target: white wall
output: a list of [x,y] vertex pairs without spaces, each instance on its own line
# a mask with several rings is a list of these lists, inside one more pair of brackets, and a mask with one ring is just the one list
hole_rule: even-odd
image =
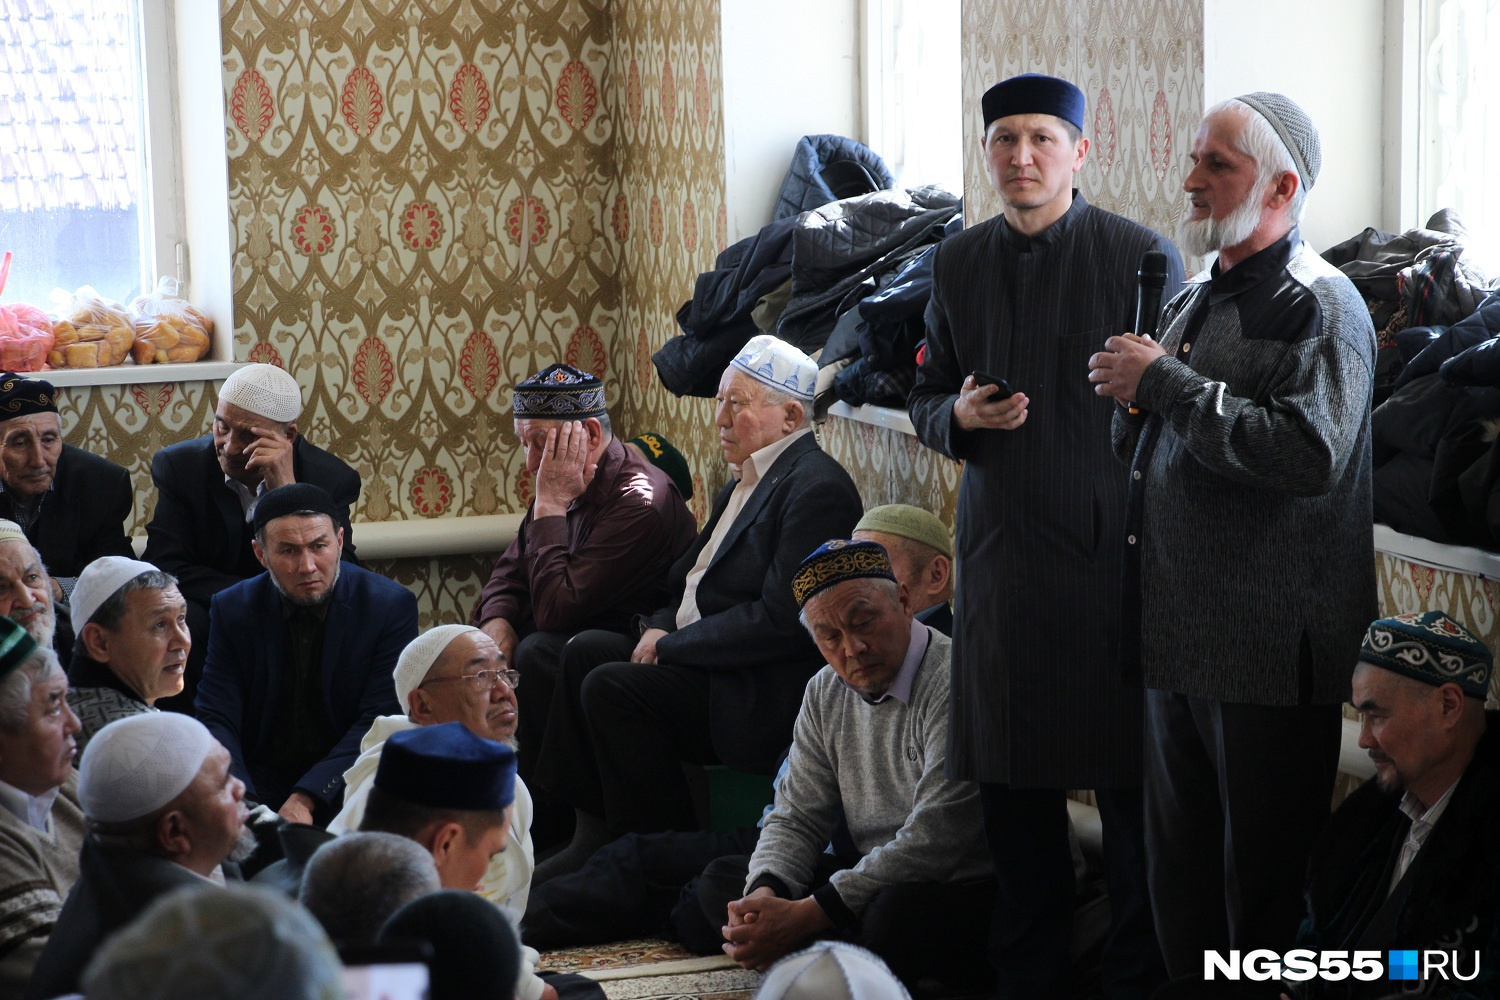
[[1302,106],[1320,132],[1324,166],[1309,194],[1302,227],[1303,237],[1319,252],[1372,225],[1387,229],[1404,229],[1399,220],[1385,218],[1390,203],[1384,192],[1382,128],[1385,124],[1384,46],[1385,5],[1374,0],[1204,0],[1204,107],[1242,93],[1265,90],[1282,92]]
[[727,216],[730,243],[753,234],[768,222],[796,140],[807,134],[835,133],[860,139],[859,34],[858,0],[721,0]]

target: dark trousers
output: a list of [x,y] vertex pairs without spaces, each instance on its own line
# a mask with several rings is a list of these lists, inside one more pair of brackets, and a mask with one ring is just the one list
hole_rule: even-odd
[[[1000,998],[1043,998],[1067,995],[1072,959],[1075,875],[1069,840],[1066,796],[1062,790],[1013,788],[1004,784],[980,783],[986,837],[997,872],[998,891],[990,927],[989,954],[998,978]],[[1166,978],[1154,931],[1146,875],[1142,793],[1137,789],[1101,789],[1095,792],[1103,828],[1106,875],[1111,921],[1100,959],[1101,988],[1110,1000],[1145,1000]]]
[[723,855],[752,853],[760,831],[754,827],[731,831],[704,831],[625,835],[597,851],[580,871],[556,877],[532,888],[521,929],[523,942],[540,950],[610,942],[660,934],[665,929],[696,953],[716,953],[722,941],[718,924],[709,928],[701,913],[695,882],[708,864]]
[[698,829],[698,819],[682,762],[703,765],[719,763],[709,727],[709,676],[705,671],[678,666],[619,662],[603,664],[591,672],[582,685],[582,704],[594,750],[606,823],[612,835],[628,832],[688,831]]
[[535,781],[537,762],[562,670],[561,661],[569,636],[557,633],[535,632],[520,639],[513,656],[512,667],[521,673],[522,687],[517,690],[518,711],[517,744],[518,775],[533,795],[533,815],[531,831],[534,847],[539,852],[566,841],[571,834],[573,815],[571,805],[550,794]]
[[1277,707],[1218,702],[1148,689],[1146,704],[1145,824],[1150,891],[1157,933],[1171,977],[1201,977],[1204,950],[1291,949],[1304,912],[1302,893],[1311,846],[1329,814],[1341,740],[1340,709],[1337,705]]
[[[878,892],[860,915],[858,929],[844,935],[831,931],[824,936],[844,938],[875,952],[910,989],[923,979],[937,979],[950,988],[988,985],[990,976],[982,961],[987,914],[994,908],[995,883],[990,878],[948,883],[908,883],[891,886]],[[750,858],[742,855],[716,859],[704,872],[697,885],[703,924],[716,930],[726,924],[728,903],[743,898]],[[820,854],[808,893],[818,890],[843,866],[833,855]]]
[[[545,719],[540,738],[531,741],[536,744],[533,766],[536,786],[544,795],[554,797],[567,805],[601,817],[604,809],[597,767],[585,720],[581,694],[584,679],[601,664],[628,659],[635,645],[624,635],[598,630],[588,630],[572,637],[564,646],[547,690],[548,704],[538,716]],[[523,748],[527,740],[520,736]]]

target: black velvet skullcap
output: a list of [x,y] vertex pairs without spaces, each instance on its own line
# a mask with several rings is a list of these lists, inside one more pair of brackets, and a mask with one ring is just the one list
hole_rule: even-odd
[[51,383],[41,379],[26,377],[13,372],[6,371],[0,374],[0,420],[42,413],[58,413],[56,390]]
[[281,517],[294,514],[320,514],[329,516],[337,527],[340,516],[338,505],[327,491],[315,485],[306,483],[295,483],[270,490],[257,500],[253,514],[254,533],[258,536],[270,522]]
[[1042,74],[1028,73],[1009,78],[992,86],[981,98],[985,130],[997,119],[1019,114],[1049,114],[1069,122],[1082,131],[1084,127],[1085,99],[1083,92],[1071,82]]

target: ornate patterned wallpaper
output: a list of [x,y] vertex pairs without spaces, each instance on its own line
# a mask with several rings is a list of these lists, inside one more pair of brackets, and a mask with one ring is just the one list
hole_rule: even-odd
[[[643,357],[674,332],[673,314],[724,239],[717,4],[678,0],[340,0],[221,0],[236,320],[236,358],[278,363],[296,375],[307,401],[301,431],[360,470],[365,485],[355,519],[372,521],[520,511],[532,490],[509,425],[510,385],[554,360],[565,360],[603,375],[620,431],[660,430],[682,447],[700,480],[724,477],[706,405],[666,399]],[[68,439],[130,468],[138,488],[133,530],[141,532],[154,504],[148,465],[157,449],[207,430],[218,386],[188,383],[67,390]],[[491,558],[398,561],[375,566],[417,590],[425,622],[467,616]]]
[[[1442,610],[1471,630],[1493,650],[1500,649],[1500,583],[1476,576],[1436,569],[1385,553],[1376,553],[1379,611],[1384,615],[1415,613],[1430,610]],[[1492,677],[1489,704],[1494,708],[1500,698],[1500,676]]]

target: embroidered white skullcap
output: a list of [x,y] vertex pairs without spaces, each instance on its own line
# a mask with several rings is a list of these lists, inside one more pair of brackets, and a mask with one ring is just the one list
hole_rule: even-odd
[[262,363],[256,363],[237,369],[225,381],[219,392],[219,402],[228,403],[272,421],[286,423],[296,420],[303,408],[301,389],[293,377],[278,366]]
[[808,948],[784,958],[768,969],[754,1000],[910,1000],[910,994],[879,957],[868,950],[840,941],[821,941]]
[[101,605],[115,595],[126,583],[147,572],[160,572],[155,565],[138,560],[117,556],[106,556],[96,559],[83,569],[75,585],[71,597],[71,619],[75,629],[81,631],[84,625],[88,624]]
[[0,542],[15,540],[24,541],[29,541],[20,525],[13,521],[4,519],[0,519]]
[[186,886],[159,897],[137,919],[103,944],[81,979],[90,1000],[196,1000],[207,997],[232,997],[238,1000],[344,1000],[338,955],[313,916],[284,895],[262,887],[239,885],[216,887],[207,882]]
[[809,356],[787,342],[770,335],[762,334],[751,339],[731,362],[732,366],[770,387],[787,393],[806,403],[812,403],[819,367]]
[[403,713],[409,711],[409,694],[424,681],[429,671],[450,643],[460,635],[481,630],[469,625],[447,624],[434,627],[410,642],[403,650],[393,671],[393,678],[398,702]]
[[173,801],[195,778],[216,741],[200,721],[180,713],[151,711],[120,719],[103,727],[89,742],[79,763],[78,797],[86,818],[101,823],[128,822],[148,815]]

